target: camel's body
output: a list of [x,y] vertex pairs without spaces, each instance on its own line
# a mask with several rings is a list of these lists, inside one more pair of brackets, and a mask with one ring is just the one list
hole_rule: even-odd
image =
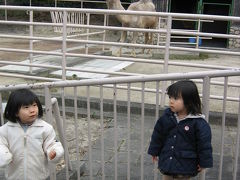
[[[116,18],[121,22],[123,27],[143,28],[149,28],[153,29],[156,28],[157,24],[157,17],[151,16],[147,16],[129,15],[116,15]],[[155,7],[155,6],[152,2],[152,0],[140,0],[137,2],[131,3],[127,10],[136,11],[145,11],[156,12]],[[123,6],[121,4],[120,0],[106,0],[109,9],[121,10],[125,10]],[[150,39],[148,33],[145,33],[145,44],[152,43],[152,32],[150,37]],[[121,38],[120,42],[125,42],[127,36],[127,32],[125,31],[123,31],[121,35]],[[133,43],[136,43],[138,33],[134,31],[133,36]],[[133,51],[134,55],[135,55],[135,50]],[[120,50],[120,56],[121,54],[121,48]]]

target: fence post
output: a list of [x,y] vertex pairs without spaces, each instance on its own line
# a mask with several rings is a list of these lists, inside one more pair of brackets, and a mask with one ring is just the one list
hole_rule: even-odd
[[[202,97],[202,103],[203,109],[202,107],[202,112],[205,116],[205,119],[208,123],[209,119],[209,106],[210,90],[210,79],[207,75],[203,80]],[[203,170],[199,175],[199,180],[205,180],[205,178],[206,170]]]
[[91,128],[91,124],[90,109],[91,108],[90,105],[90,86],[87,86],[86,88],[87,94],[86,92],[87,100],[87,114],[88,130],[88,155],[89,171],[89,177],[90,175],[89,179],[92,180],[93,180],[93,171],[92,156],[92,144],[91,140],[92,140]]
[[131,85],[132,84],[128,83],[127,88],[127,125],[128,133],[127,138],[128,136],[127,141],[127,160],[128,158],[127,163],[127,180],[130,180],[131,168],[131,161],[130,163],[131,157],[130,149],[131,147],[131,121],[130,123],[131,119],[131,89],[130,91],[131,87]]
[[66,80],[66,56],[67,46],[66,42],[67,36],[67,12],[65,11],[63,11],[63,29],[62,33],[63,33],[62,50],[62,80]]
[[[5,9],[5,20],[6,22],[8,18],[7,17],[7,9]],[[5,6],[7,6],[7,0],[3,1],[5,2]]]
[[[156,105],[155,118],[156,122],[155,120],[156,123],[159,117],[159,81],[157,81],[156,84]],[[158,178],[158,162],[155,161],[154,164],[154,180],[157,180]]]
[[[78,128],[79,127],[77,122],[78,120],[78,114],[77,99],[77,87],[74,87],[74,122],[75,130],[76,144],[76,148],[77,160],[78,166],[76,167],[80,167],[80,160],[79,153],[80,155],[79,148],[79,140],[80,140]],[[80,180],[80,168],[77,168],[77,179]]]
[[[107,19],[108,17],[105,13],[104,16],[104,27],[106,27],[107,23]],[[103,41],[104,43],[106,40],[106,31],[104,28]],[[102,51],[106,50],[105,49],[105,45],[102,45]]]
[[105,180],[105,168],[104,147],[105,147],[104,144],[104,121],[103,117],[104,119],[103,114],[103,85],[101,85],[100,88],[100,118],[101,134],[101,162],[102,176],[102,180]]
[[238,165],[239,149],[240,132],[240,96],[239,94],[239,98],[238,111],[238,116],[237,131],[236,143],[235,150],[235,156],[234,163],[233,176],[233,180],[236,180],[237,178]]
[[144,180],[144,110],[145,104],[144,102],[145,98],[144,94],[145,96],[145,82],[142,82],[142,87],[141,102],[141,180]]
[[[29,47],[31,52],[29,54],[29,61],[31,65],[33,62],[33,52],[32,54],[33,48],[33,41],[31,38],[29,41]],[[33,37],[33,25],[29,25],[29,36],[32,37]],[[29,17],[30,19],[29,18],[30,23],[33,23],[33,12],[31,9]],[[30,74],[32,74],[32,66],[30,66],[29,69]]]
[[221,143],[220,158],[219,173],[218,180],[221,180],[222,178],[222,173],[223,161],[224,145],[225,128],[226,110],[226,103],[227,93],[228,77],[225,77],[224,80],[224,90],[223,101],[222,116],[222,121],[221,136]]
[[118,178],[118,166],[117,168],[118,162],[118,152],[117,148],[118,142],[117,144],[118,140],[118,136],[117,119],[117,89],[116,84],[114,84],[113,89],[113,96],[114,108],[113,106],[114,116],[113,120],[114,122],[114,180],[117,180]]
[[[196,42],[196,49],[199,49],[199,44],[200,38],[199,40],[199,35],[197,35]],[[197,33],[201,32],[200,31],[201,20],[199,18],[198,21],[198,26]]]
[[[51,124],[52,124],[52,112],[51,97],[49,89],[46,85],[44,88],[45,100],[45,105],[46,121]],[[49,162],[50,174],[50,180],[56,180],[56,170],[54,165],[50,163]]]
[[158,20],[158,27],[157,27],[159,31],[157,34],[157,45],[161,44],[160,43],[160,41],[161,35],[160,37],[161,33],[160,35],[161,23],[161,18],[159,15]]
[[[167,18],[167,27],[166,40],[165,49],[164,64],[163,73],[167,74],[168,72],[168,66],[169,56],[169,52],[171,37],[171,31],[172,21],[172,17],[170,14]],[[162,82],[162,86],[161,103],[161,107],[164,107],[165,103],[165,96],[166,96],[165,94],[167,83],[168,82],[164,81]]]
[[[91,24],[90,23],[90,13],[87,13],[87,25]],[[87,28],[87,33],[86,31],[87,34],[86,39],[88,42],[89,38],[89,28]],[[85,45],[85,49],[86,47],[85,52],[87,55],[88,53],[88,45],[89,47],[88,43],[86,44]]]

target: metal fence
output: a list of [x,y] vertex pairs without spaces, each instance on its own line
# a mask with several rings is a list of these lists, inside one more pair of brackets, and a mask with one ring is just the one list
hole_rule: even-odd
[[[29,44],[22,48],[16,47],[17,48],[5,46],[3,42],[0,48],[0,52],[25,54],[28,61],[20,63],[15,60],[10,61],[1,58],[0,64],[5,65],[12,65],[29,69],[23,73],[17,73],[1,72],[1,76],[25,78],[46,81],[55,81],[59,79],[58,77],[51,78],[34,73],[34,69],[49,70],[61,70],[61,80],[67,79],[66,72],[79,72],[105,74],[111,76],[120,76],[145,75],[142,73],[116,72],[105,70],[83,69],[75,68],[68,64],[69,58],[75,58],[79,62],[86,60],[86,58],[90,59],[115,60],[123,62],[141,63],[162,65],[163,73],[168,73],[171,66],[199,68],[206,69],[231,69],[236,67],[227,66],[222,66],[189,62],[186,63],[169,60],[171,52],[203,53],[229,55],[236,56],[240,56],[240,52],[227,49],[210,49],[199,46],[199,40],[205,38],[210,38],[215,37],[231,39],[239,39],[239,35],[225,34],[220,34],[208,33],[192,30],[187,31],[179,29],[171,29],[172,19],[180,21],[195,21],[201,24],[202,21],[210,21],[217,20],[233,22],[240,22],[240,17],[233,17],[206,15],[166,13],[159,12],[155,13],[149,12],[140,12],[128,11],[112,10],[65,8],[32,7],[0,6],[0,10],[17,11],[27,12],[28,20],[5,20],[3,15],[0,21],[0,26],[12,26],[10,27],[26,26],[28,30],[28,34],[9,34],[10,30],[5,33],[3,31],[0,35],[0,39],[15,39],[23,40]],[[157,29],[148,29],[112,26],[108,26],[108,15],[121,15],[119,14],[150,16],[157,16],[159,20],[159,24],[166,23],[166,25],[162,27],[159,25]],[[156,41],[153,45],[145,44],[122,43],[107,39],[108,33],[112,31],[121,31],[123,30],[134,32],[147,32],[156,34]],[[135,57],[124,55],[124,57],[116,57],[113,53],[112,47],[150,49],[156,53],[162,53],[163,57],[149,57],[144,58],[143,55]],[[44,13],[57,12],[61,12],[62,16],[61,23],[35,21],[34,14],[39,13]],[[61,27],[64,31],[58,37],[48,36],[34,31],[34,27]],[[75,13],[86,14],[87,20],[86,24],[70,24],[67,19],[69,13]],[[170,38],[180,36],[186,38],[195,38],[196,43],[188,43],[186,47],[181,44],[174,44]],[[37,48],[39,43],[45,43],[44,47],[48,46],[48,43],[56,43],[59,49],[44,50]],[[50,56],[55,58],[54,64],[49,64],[47,60],[40,63],[33,61],[39,57]],[[68,28],[82,28],[84,33],[68,36]],[[102,24],[96,25],[91,23],[91,18],[93,15],[102,16]],[[92,46],[103,49],[102,53],[94,52],[89,52]],[[94,40],[93,36],[103,34],[101,40]],[[211,84],[219,85],[223,85],[223,82],[217,81],[211,81]],[[239,83],[233,82],[228,85],[234,87],[239,87]],[[228,100],[234,101],[238,101],[237,97],[228,97]],[[220,99],[224,99],[219,96],[211,95],[211,98]],[[70,46],[71,43],[80,44],[82,46]],[[162,86],[162,91],[165,91],[166,86]],[[78,49],[81,52],[73,52]],[[161,103],[162,107],[165,103],[164,101]],[[136,86],[135,90],[140,90]],[[110,55],[106,54],[110,51]]]
[[[16,85],[0,86],[1,100],[6,98],[6,93],[15,89],[24,88],[30,88],[38,93],[41,92],[44,98],[44,102],[46,111],[46,120],[51,123],[53,115],[51,113],[53,108],[56,119],[59,136],[65,148],[65,162],[69,162],[70,156],[70,163],[65,163],[66,179],[69,179],[71,172],[75,170],[71,168],[73,162],[78,175],[76,179],[132,179],[144,179],[148,178],[157,179],[159,174],[151,162],[151,158],[146,153],[152,131],[155,121],[159,116],[160,102],[159,90],[161,82],[171,82],[181,79],[199,79],[203,80],[202,93],[203,112],[206,116],[206,120],[209,121],[210,84],[210,80],[219,77],[224,77],[224,87],[222,107],[222,122],[221,129],[217,129],[218,133],[221,134],[221,142],[217,148],[214,145],[214,154],[219,156],[214,157],[215,161],[219,161],[218,174],[214,174],[214,172],[211,168],[206,174],[212,178],[221,179],[225,169],[223,169],[225,160],[224,148],[227,143],[229,147],[229,142],[224,141],[225,136],[226,106],[226,99],[228,80],[231,77],[240,75],[240,69],[232,70],[222,70],[201,72],[179,73],[156,75],[151,75],[124,77],[117,77],[107,78],[100,80],[95,79],[89,80],[70,80],[54,82]],[[79,154],[79,148],[83,142],[79,128],[79,117],[84,113],[79,110],[82,108],[78,101],[81,96],[86,97],[86,111],[85,109],[87,124],[86,128],[87,143],[85,156]],[[240,112],[239,100],[236,109],[237,107],[238,120],[233,151],[234,151],[231,164],[233,168],[232,173],[229,178],[234,179],[238,179],[237,173],[238,169],[240,118],[239,116]],[[147,93],[145,90],[147,83],[153,83],[156,87],[156,91],[153,96],[156,102],[154,106],[155,117],[149,120],[149,115],[145,115]],[[133,96],[136,96],[131,89],[132,85],[138,82],[141,86],[141,93],[137,96],[141,99],[140,108],[140,113],[136,118],[136,114],[131,110],[134,106],[132,100]],[[97,105],[99,108],[99,139],[92,141],[92,122],[97,120],[93,116]],[[113,118],[109,121],[105,121],[110,117],[106,115],[107,108],[104,105],[105,99],[110,93],[112,97],[112,108]],[[59,103],[61,104],[62,117],[60,117],[58,106],[56,106],[56,99],[52,99],[56,94],[60,95]],[[74,129],[69,129],[70,122],[66,114],[71,111],[74,121]],[[127,109],[124,115],[119,105],[125,100]],[[127,90],[117,90],[118,84],[124,84],[128,87]],[[84,164],[86,168],[82,173],[79,166]],[[112,85],[113,89],[104,88],[104,85]],[[98,98],[93,95],[93,91],[98,91]],[[68,99],[72,99],[73,103],[67,105]],[[96,105],[92,104],[92,100],[97,98]],[[75,152],[75,157],[73,158],[70,152]],[[201,178],[205,179],[204,172]],[[220,154],[216,153],[220,148]],[[81,90],[85,88],[85,93]],[[84,172],[83,176],[79,175]],[[5,93],[5,97],[1,96]],[[63,128],[59,125],[63,124]],[[73,143],[69,141],[73,139]]]

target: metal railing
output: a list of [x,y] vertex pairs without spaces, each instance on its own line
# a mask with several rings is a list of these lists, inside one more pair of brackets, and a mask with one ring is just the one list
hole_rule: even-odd
[[[80,132],[76,123],[69,133],[73,136],[67,138],[67,130],[70,122],[66,119],[66,111],[69,107],[72,111],[75,124],[81,114],[79,111],[80,106],[78,102],[80,96],[86,96],[86,110],[85,110],[87,122],[87,152],[84,156],[77,156],[77,164],[84,162],[87,168],[83,178],[92,179],[96,178],[103,179],[107,178],[116,179],[122,178],[127,179],[135,178],[142,179],[151,177],[156,180],[159,174],[156,170],[156,165],[149,163],[150,157],[146,153],[150,137],[149,132],[152,131],[155,121],[159,117],[160,101],[159,93],[162,82],[171,82],[182,79],[194,79],[203,80],[202,93],[203,113],[206,117],[206,120],[209,121],[210,87],[210,80],[215,78],[224,77],[224,90],[222,95],[224,98],[222,102],[222,122],[221,129],[217,130],[221,135],[220,153],[218,157],[219,163],[218,175],[214,174],[214,170],[210,169],[207,171],[219,180],[222,180],[224,156],[224,147],[226,112],[226,98],[228,87],[228,79],[235,76],[240,77],[240,69],[233,69],[231,70],[220,70],[200,72],[179,73],[150,75],[123,77],[116,77],[101,79],[73,80],[69,80],[53,82],[0,86],[0,100],[5,99],[1,94],[20,88],[30,88],[34,91],[43,93],[46,111],[46,120],[51,123],[52,115],[52,107],[54,110],[56,119],[59,123],[57,127],[61,140],[67,149],[67,140],[74,139],[73,145],[78,155],[79,153],[79,147],[81,143],[79,134]],[[233,169],[231,178],[235,180],[239,178],[237,175],[238,171],[239,141],[240,123],[240,99],[239,99],[235,107],[238,121],[236,131],[236,141],[234,146],[235,150],[233,155],[234,159],[232,163]],[[155,100],[155,117],[151,120],[145,114],[145,106],[148,92],[145,92],[147,83],[154,83],[156,91],[153,95]],[[100,131],[98,143],[92,142],[92,133],[91,122],[95,121],[92,115],[95,111],[91,104],[93,99],[97,98],[93,94],[94,89],[98,92],[97,103],[94,107],[99,106],[99,131]],[[132,100],[135,95],[131,89],[134,83],[139,83],[141,87],[141,93],[137,96],[141,99],[140,106],[140,115],[136,117],[139,120],[134,120],[134,114],[132,110],[133,103]],[[104,103],[105,97],[111,93],[113,104],[112,103],[113,118],[109,125],[104,125],[107,118],[105,114]],[[127,110],[123,116],[118,111],[122,111],[118,109],[119,104],[124,98],[126,102]],[[56,104],[56,99],[50,99],[60,92],[62,117],[60,117],[58,106]],[[71,158],[69,164],[65,163],[66,179],[69,179],[72,160]],[[70,156],[69,151],[65,148],[65,162],[68,162]],[[68,97],[72,98],[74,103],[70,106],[66,104]],[[120,90],[116,86],[124,84],[129,88]],[[140,157],[137,164],[131,162],[135,157]],[[82,178],[79,168],[77,168],[78,180]],[[112,85],[113,89],[109,92],[105,85]],[[205,180],[205,173],[201,173],[200,178]],[[213,149],[213,153],[217,154],[217,149]],[[126,170],[121,169],[123,164]],[[132,171],[138,172],[132,175]],[[85,88],[85,93],[81,90]],[[3,112],[1,108],[1,118]],[[120,157],[123,156],[124,162]],[[108,133],[111,128],[111,134]],[[133,148],[137,146],[138,150]],[[99,144],[98,148],[95,144]],[[240,98],[239,90],[238,97]]]
[[[229,55],[236,56],[240,56],[240,52],[227,49],[206,49],[198,46],[198,42],[199,38],[210,38],[214,37],[223,38],[230,38],[239,39],[239,35],[210,33],[189,31],[171,28],[172,20],[175,19],[184,21],[189,20],[201,22],[202,21],[212,21],[217,20],[233,22],[240,22],[240,17],[219,16],[192,14],[184,14],[155,12],[143,12],[127,11],[113,10],[74,8],[34,7],[0,6],[0,10],[5,10],[14,11],[16,10],[29,12],[29,21],[15,20],[0,20],[0,25],[13,25],[17,26],[24,25],[29,27],[29,34],[23,35],[16,35],[4,33],[0,33],[0,38],[25,40],[29,42],[29,48],[19,48],[5,47],[1,44],[0,51],[5,52],[26,54],[26,58],[29,58],[29,63],[22,63],[11,61],[0,60],[0,64],[5,65],[16,65],[24,67],[29,67],[29,75],[5,72],[1,72],[1,76],[14,77],[47,81],[55,81],[59,78],[42,77],[33,75],[33,68],[44,68],[48,70],[62,70],[61,80],[67,79],[66,73],[70,71],[79,72],[97,73],[102,74],[107,74],[111,76],[121,76],[144,75],[144,73],[117,72],[75,68],[67,65],[67,58],[78,58],[80,62],[86,58],[94,59],[115,60],[125,62],[141,63],[163,65],[163,73],[167,73],[170,66],[189,67],[195,67],[205,69],[232,69],[236,67],[229,67],[217,65],[201,64],[190,62],[179,62],[170,60],[170,52],[181,51],[193,53],[208,53]],[[90,40],[89,36],[99,32],[90,32],[90,30],[116,31],[120,31],[124,30],[134,32],[133,31],[154,33],[159,37],[164,33],[165,41],[160,46],[159,42],[153,45],[125,43],[122,43],[106,40],[106,34],[104,33],[102,40]],[[166,21],[166,28],[159,27],[155,29],[130,28],[113,26],[108,26],[107,20],[109,15],[120,15],[118,14],[150,16],[156,16],[162,21]],[[142,48],[152,49],[156,51],[163,52],[164,58],[149,59],[141,57],[118,57],[109,55],[90,53],[89,50],[90,46],[101,47],[103,51],[114,46],[119,47]],[[62,19],[63,19],[62,23],[42,22],[35,22],[33,16],[33,12],[61,12],[63,16]],[[34,35],[33,28],[34,26],[53,27],[62,27],[63,31],[61,37],[54,37]],[[197,46],[187,47],[183,47],[177,44],[173,46],[171,43],[171,38],[177,35],[178,36],[191,37],[196,37],[197,43],[196,41]],[[68,14],[72,12],[87,14],[88,20],[87,24],[69,24],[67,20]],[[60,58],[56,65],[34,63],[34,59],[39,56],[36,55],[46,56],[48,55]],[[43,50],[34,50],[35,43],[39,43],[40,42],[52,42],[61,45],[61,49]],[[86,36],[86,39],[73,39],[67,35],[67,28],[80,28],[87,31],[79,36]],[[90,20],[90,15],[95,14],[103,16],[103,25],[91,25]],[[71,48],[66,45],[70,43],[79,43],[84,45],[83,53],[71,52]],[[240,86],[238,82],[233,82],[228,85],[236,88]],[[211,84],[220,85],[222,86],[224,83],[220,81],[211,81]],[[238,101],[238,97],[226,97],[230,101]],[[212,95],[209,97],[223,100],[223,97]],[[164,106],[165,102],[165,98],[161,98],[162,100],[161,105]],[[140,91],[139,87],[134,87],[135,91]],[[162,88],[163,93],[166,87],[164,84]],[[81,49],[81,47],[73,47],[76,49]],[[150,91],[155,91],[154,89],[150,89]],[[121,87],[126,89],[128,87]]]

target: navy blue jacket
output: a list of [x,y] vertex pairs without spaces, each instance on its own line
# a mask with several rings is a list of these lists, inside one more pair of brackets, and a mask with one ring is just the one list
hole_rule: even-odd
[[162,173],[170,175],[189,175],[194,176],[198,174],[197,167],[199,164],[201,168],[209,168],[213,166],[212,148],[211,141],[211,130],[209,124],[200,116],[191,118],[191,117],[180,121],[178,123],[174,114],[168,107],[164,112],[163,116],[156,122],[151,139],[150,145],[148,150],[148,154],[159,157],[158,167]]

